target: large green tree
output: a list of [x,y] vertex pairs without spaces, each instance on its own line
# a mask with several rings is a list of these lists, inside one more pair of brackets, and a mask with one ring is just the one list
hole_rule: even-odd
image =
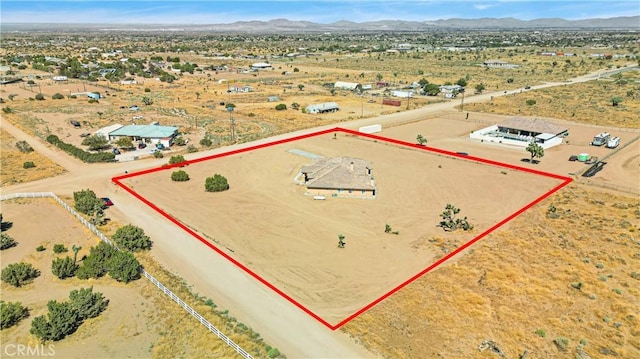
[[438,85],[433,83],[427,83],[423,88],[423,90],[427,95],[434,96],[438,95],[440,91],[440,89]]
[[50,340],[57,341],[65,338],[66,336],[75,332],[81,323],[81,317],[70,302],[66,302],[49,301],[47,307],[49,311],[46,315],[35,317],[32,322],[30,333],[33,334],[43,342]]
[[92,216],[102,212],[105,207],[104,201],[100,198],[97,198],[96,194],[91,190],[87,189],[72,193],[74,194],[74,206],[76,210],[84,214]]
[[99,278],[108,272],[108,262],[111,257],[116,251],[112,246],[105,242],[101,242],[90,249],[90,253],[82,262],[76,273],[76,277],[80,279]]
[[57,278],[62,279],[68,278],[74,276],[78,268],[78,266],[72,258],[68,256],[64,258],[57,258],[52,261],[52,272]]

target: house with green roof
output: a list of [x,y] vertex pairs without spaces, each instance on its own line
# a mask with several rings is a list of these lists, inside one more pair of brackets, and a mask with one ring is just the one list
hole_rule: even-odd
[[109,140],[116,140],[122,137],[128,137],[135,141],[155,144],[159,143],[169,148],[173,143],[174,138],[177,136],[178,128],[171,126],[149,125],[125,125],[109,133]]

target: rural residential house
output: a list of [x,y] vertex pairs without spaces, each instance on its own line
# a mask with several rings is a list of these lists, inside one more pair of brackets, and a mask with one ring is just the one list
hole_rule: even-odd
[[317,159],[310,165],[301,167],[300,174],[304,177],[304,184],[307,188],[306,194],[316,196],[345,197],[370,198],[375,198],[376,194],[376,188],[374,178],[372,174],[372,168],[370,163],[364,160],[350,157],[338,157],[334,158],[325,158]]
[[561,144],[564,137],[568,135],[568,128],[558,125],[536,118],[532,118],[512,117],[500,123],[480,130],[474,131],[470,134],[470,138],[478,140],[482,142],[495,143],[525,147],[532,142],[537,143],[545,149]]
[[339,110],[339,107],[337,103],[333,102],[325,102],[327,103],[322,103],[318,104],[310,105],[306,107],[306,113],[316,114],[323,113],[331,112],[335,112]]
[[108,139],[112,141],[117,141],[118,138],[123,137],[129,137],[134,141],[141,141],[147,143],[156,144],[160,143],[166,147],[170,147],[173,143],[174,138],[177,136],[178,128],[171,126],[149,125],[128,125],[126,126],[122,126],[115,130],[108,133]]
[[348,82],[340,81],[336,81],[333,88],[337,89],[354,91],[358,90],[362,90],[362,85],[359,83]]

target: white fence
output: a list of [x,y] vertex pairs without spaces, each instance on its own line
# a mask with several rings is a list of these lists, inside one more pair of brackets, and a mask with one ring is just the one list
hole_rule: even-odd
[[[213,325],[206,319],[165,286],[146,271],[142,269],[142,275],[146,278],[170,298],[181,306],[209,330],[231,347],[241,356],[248,359],[253,357]],[[33,193],[17,193],[0,196],[0,201],[21,198],[52,198],[73,215],[102,240],[118,249],[114,244],[91,223],[85,219],[69,205],[52,192],[37,192]]]

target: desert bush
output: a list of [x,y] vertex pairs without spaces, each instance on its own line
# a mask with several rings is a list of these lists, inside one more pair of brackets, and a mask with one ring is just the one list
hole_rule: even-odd
[[16,142],[16,146],[19,151],[23,153],[27,153],[32,152],[34,151],[32,147],[27,142],[23,140],[24,141],[20,141]]
[[3,232],[0,236],[0,250],[8,249],[17,245],[17,242],[10,236],[4,233]]
[[174,143],[179,146],[183,146],[187,144],[186,140],[181,136],[175,138]]
[[176,181],[180,182],[183,181],[187,181],[190,179],[188,174],[184,171],[183,170],[179,170],[172,173],[171,176],[172,181]]
[[48,302],[47,307],[49,311],[47,314],[34,318],[30,332],[44,342],[49,340],[56,341],[63,339],[77,330],[78,327],[87,319],[96,317],[107,308],[108,302],[100,292],[93,293],[91,287],[86,289],[74,290],[69,295],[69,301],[59,302],[53,301]]
[[205,137],[199,141],[199,144],[202,146],[208,147],[212,146],[213,143],[211,139],[207,137]]
[[275,109],[279,111],[284,110],[288,109],[287,108],[286,104],[279,104],[275,106]]
[[108,141],[104,136],[98,135],[92,135],[87,137],[83,140],[81,144],[84,146],[88,146],[90,150],[100,150],[104,148],[108,145]]
[[190,153],[194,153],[198,151],[198,149],[193,145],[188,145],[187,148],[187,152]]
[[553,342],[560,351],[566,351],[569,343],[569,341],[567,338],[563,337],[556,337]]
[[74,206],[76,210],[84,214],[92,215],[103,210],[105,206],[104,201],[96,196],[96,194],[91,190],[87,189],[79,191],[73,193],[74,202]]
[[104,275],[108,270],[108,262],[111,257],[116,251],[112,246],[105,242],[100,242],[98,245],[91,248],[90,253],[82,262],[82,263],[76,272],[76,277],[80,279],[98,278]]
[[141,266],[132,253],[119,251],[115,251],[108,262],[108,273],[115,280],[126,283],[140,278]]
[[151,89],[147,87],[144,89],[145,94],[146,93],[152,92],[151,91]]
[[527,101],[526,99],[526,103],[528,106],[532,106],[536,104],[537,102],[536,100],[532,99],[528,99]]
[[208,192],[218,192],[228,190],[229,188],[228,180],[223,176],[219,174],[216,174],[212,177],[208,177],[205,182],[205,190]]
[[120,249],[125,249],[131,251],[146,250],[150,249],[152,243],[149,237],[145,234],[143,229],[133,225],[126,225],[126,226],[119,228],[116,232],[112,237]]
[[52,95],[52,99],[58,100],[59,99],[64,99],[64,95],[63,95],[60,93],[54,93],[56,94]]
[[53,252],[57,254],[64,253],[64,252],[68,252],[68,249],[62,244],[55,244],[53,247]]
[[547,337],[546,336],[546,332],[542,329],[537,329],[535,332],[535,334],[543,338]]
[[454,231],[460,228],[466,231],[473,229],[473,225],[469,224],[466,216],[462,219],[455,217],[460,211],[460,209],[451,204],[447,204],[444,212],[440,216],[442,220],[439,225],[441,227],[446,231]]
[[75,262],[71,257],[68,256],[64,258],[57,258],[52,261],[52,272],[57,278],[62,279],[68,278],[74,276],[78,268],[78,266]]
[[269,358],[276,358],[280,356],[280,353],[278,349],[274,347],[268,349],[267,354]]
[[23,163],[23,168],[26,169],[34,168],[36,167],[34,163],[35,162],[29,161]]
[[1,275],[1,280],[15,287],[19,287],[27,283],[38,276],[40,275],[39,271],[30,264],[22,262],[20,263],[14,263],[10,264],[2,270]]
[[36,94],[34,98],[35,98],[35,99],[40,101],[45,100],[45,98],[43,94],[39,93],[37,94]]
[[46,250],[47,249],[43,246],[41,245],[37,247],[36,250],[37,252],[41,252]]
[[12,113],[15,111],[9,107],[3,107],[2,110],[3,113],[8,114]]
[[0,301],[0,329],[5,329],[10,327],[18,323],[22,319],[27,317],[29,313],[27,308],[23,307],[20,302],[8,302]]
[[163,158],[164,156],[165,155],[161,152],[159,151],[155,151],[157,152],[154,152],[153,156],[155,157],[153,158]]
[[176,164],[181,163],[186,161],[184,157],[185,156],[179,155],[175,155],[170,157],[168,164]]

